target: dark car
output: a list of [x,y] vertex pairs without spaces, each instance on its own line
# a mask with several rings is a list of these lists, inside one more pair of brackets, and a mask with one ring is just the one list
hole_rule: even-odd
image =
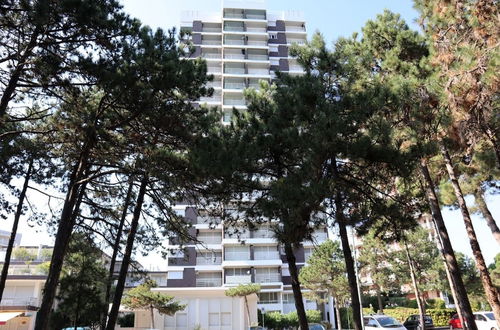
[[[420,324],[420,315],[410,315],[406,320],[403,325],[409,330],[416,330],[421,329]],[[433,321],[431,317],[427,315],[424,316],[425,328],[428,329],[434,329]]]
[[461,329],[462,327],[460,319],[458,315],[459,314],[454,314],[456,315],[453,315],[449,322],[450,329]]

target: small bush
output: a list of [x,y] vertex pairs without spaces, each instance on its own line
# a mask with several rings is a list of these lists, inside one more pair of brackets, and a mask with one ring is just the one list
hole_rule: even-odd
[[[298,315],[296,311],[287,314],[283,314],[279,312],[272,312],[264,314],[264,319],[265,327],[271,329],[283,329],[289,327],[297,327],[299,324],[298,319]],[[307,319],[309,323],[321,323],[321,312],[317,310],[307,310],[306,313]]]
[[[433,320],[434,326],[439,327],[448,326],[448,323],[451,318],[456,312],[454,309],[427,309],[426,314],[430,316]],[[419,314],[419,310],[411,308],[401,308],[400,307],[396,308],[384,309],[384,314],[393,317],[399,321],[404,322],[410,315]]]

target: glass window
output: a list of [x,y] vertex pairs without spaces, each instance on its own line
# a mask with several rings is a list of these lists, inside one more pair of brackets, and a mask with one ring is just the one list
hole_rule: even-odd
[[491,320],[495,320],[494,314],[491,312],[489,313],[485,313],[484,315]]
[[220,324],[219,313],[209,313],[209,326],[219,326]]
[[293,304],[295,302],[294,299],[293,293],[284,293],[283,296],[283,303],[289,304]]
[[236,276],[249,275],[251,274],[250,269],[251,268],[227,268],[225,272],[226,276]]
[[168,273],[168,277],[166,278],[171,279],[183,279],[183,272],[181,271],[169,271]]
[[486,318],[483,316],[479,314],[475,314],[475,316],[474,314],[475,320],[480,321],[486,321]]
[[260,292],[259,294],[258,292],[259,299],[259,303],[262,304],[268,304],[279,303],[279,293],[277,292]]
[[401,324],[395,319],[391,317],[379,317],[381,318],[377,318],[378,323],[383,327],[391,327],[400,326]]
[[230,326],[231,324],[231,313],[221,313],[221,325],[224,326]]
[[176,327],[187,327],[188,323],[187,318],[187,313],[177,313],[176,316]]

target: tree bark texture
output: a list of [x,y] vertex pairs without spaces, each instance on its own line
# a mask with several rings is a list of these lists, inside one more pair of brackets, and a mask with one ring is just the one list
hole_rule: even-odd
[[343,329],[342,328],[341,318],[340,307],[338,303],[338,300],[334,298],[335,309],[337,325],[337,329],[339,330]]
[[113,283],[114,271],[116,261],[120,247],[121,238],[125,222],[133,192],[134,182],[131,177],[128,184],[129,184],[123,206],[122,212],[113,247],[113,251],[110,262],[109,267],[108,274],[108,278],[106,284],[106,289],[104,301],[104,307],[101,319],[101,330],[105,330],[107,321],[109,304],[111,293],[111,288]]
[[24,183],[22,189],[20,193],[16,210],[14,217],[14,221],[12,226],[11,233],[6,251],[6,253],[1,275],[0,280],[0,302],[1,302],[3,295],[8,274],[8,269],[10,265],[10,260],[14,245],[18,227],[27,191],[33,168],[33,159],[30,159],[26,173]]
[[490,305],[491,306],[499,327],[500,327],[500,302],[497,290],[493,284],[479,244],[475,230],[460,186],[458,180],[450,155],[446,147],[442,143],[441,148],[441,152],[444,158],[448,174],[452,183],[459,207],[461,211],[463,219],[469,239],[470,244],[480,276],[487,299]]
[[479,187],[474,193],[475,201],[478,208],[483,216],[495,239],[500,246],[500,230],[497,224],[486,203],[484,196],[484,191],[482,187]]
[[422,158],[420,169],[425,188],[425,192],[437,231],[442,247],[442,253],[446,263],[445,264],[452,280],[452,284],[455,290],[455,294],[457,307],[460,311],[459,313],[462,317],[461,322],[464,328],[464,329],[477,330],[472,310],[456,259],[451,243],[449,235],[443,219],[435,189],[434,183],[430,175],[426,160]]
[[285,243],[284,246],[286,256],[291,278],[292,289],[294,294],[295,306],[297,311],[300,329],[307,330],[309,329],[301,290],[299,281],[295,255],[294,254],[292,246],[290,243]]
[[131,222],[129,234],[128,234],[126,246],[119,274],[116,287],[112,306],[107,323],[106,330],[114,330],[117,319],[125,284],[129,266],[130,265],[134,242],[138,227],[147,186],[149,181],[148,177],[145,173],[141,181],[141,183],[137,197]]
[[417,280],[416,278],[415,269],[410,253],[410,252],[407,244],[405,240],[404,245],[408,263],[411,277],[415,295],[419,311],[420,327],[421,330],[425,330],[425,305],[422,299]]

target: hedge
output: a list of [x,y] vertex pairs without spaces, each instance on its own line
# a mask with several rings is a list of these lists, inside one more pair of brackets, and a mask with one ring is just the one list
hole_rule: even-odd
[[[448,323],[451,318],[456,312],[454,309],[427,309],[426,314],[430,316],[433,320],[434,325],[439,327],[448,326]],[[397,307],[393,308],[384,309],[384,314],[393,317],[399,321],[404,322],[410,315],[419,314],[419,310],[412,308]]]
[[[270,312],[264,314],[264,324],[266,328],[271,329],[281,329],[289,327],[296,327],[299,325],[297,312],[295,311],[287,314],[283,314],[279,312]],[[307,310],[306,313],[307,319],[309,323],[320,323],[322,318],[321,317],[321,312],[317,310]],[[262,319],[259,315],[259,321]]]

